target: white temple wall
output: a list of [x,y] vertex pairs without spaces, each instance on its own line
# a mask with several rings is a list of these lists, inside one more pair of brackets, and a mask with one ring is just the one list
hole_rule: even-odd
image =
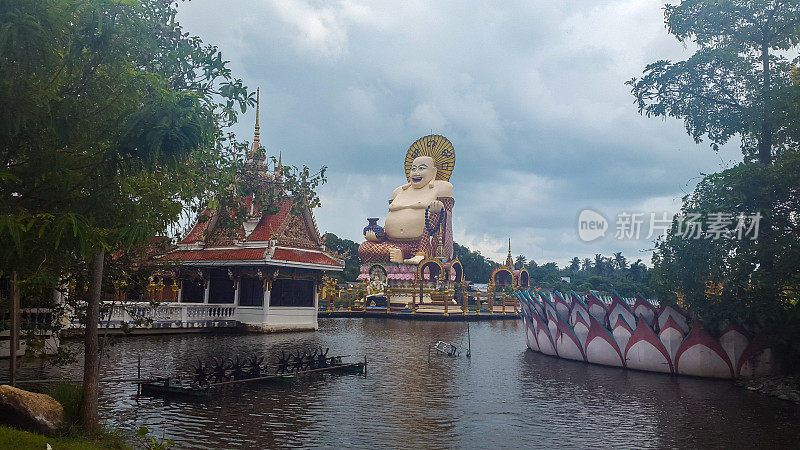
[[319,290],[315,288],[313,306],[309,307],[270,306],[271,293],[269,289],[264,292],[264,306],[237,306],[235,319],[246,326],[249,330],[267,332],[271,331],[318,330],[318,310]]
[[236,306],[235,320],[247,325],[262,325],[266,324],[267,318],[267,313],[266,308],[259,306]]
[[271,331],[294,329],[301,330],[318,330],[317,309],[314,307],[271,307],[267,316],[267,329]]

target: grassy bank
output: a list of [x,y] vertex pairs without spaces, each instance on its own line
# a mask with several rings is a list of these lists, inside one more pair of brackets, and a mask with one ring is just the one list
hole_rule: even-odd
[[68,381],[61,381],[46,385],[35,385],[35,391],[49,395],[61,404],[64,409],[65,423],[65,430],[60,437],[52,437],[20,430],[0,425],[0,449],[45,449],[48,443],[54,450],[67,449],[126,449],[131,447],[126,445],[119,432],[102,429],[92,432],[87,432],[80,427],[80,413],[82,402],[82,389],[81,384]]
[[9,450],[16,449],[45,449],[48,443],[54,450],[69,449],[83,450],[102,449],[125,449],[129,448],[120,437],[112,434],[99,434],[88,436],[83,436],[69,435],[61,437],[51,437],[19,430],[3,426],[0,426],[0,448]]

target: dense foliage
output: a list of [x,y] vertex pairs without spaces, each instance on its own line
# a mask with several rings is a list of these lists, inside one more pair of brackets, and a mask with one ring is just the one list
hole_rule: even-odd
[[493,269],[500,266],[500,264],[484,256],[478,251],[473,251],[464,246],[454,243],[454,256],[459,258],[463,268],[466,279],[476,283],[488,283],[491,272]]
[[210,208],[219,211],[219,228],[235,228],[243,218],[241,196],[254,193],[264,213],[288,196],[294,199],[293,212],[320,204],[314,189],[324,181],[324,172],[283,166],[279,184],[263,185],[254,182],[259,168],[245,163],[246,145],[226,131],[256,98],[234,75],[216,47],[184,32],[176,20],[176,3],[162,0],[0,0],[0,279],[19,278],[9,289],[0,289],[0,307],[6,307],[10,289],[20,289],[26,301],[34,299],[47,307],[54,289],[72,287],[70,300],[86,320],[83,422],[89,429],[97,426],[97,377],[99,366],[97,323],[102,292],[113,291],[113,282],[130,277],[125,272],[136,266],[124,258],[139,250],[151,249],[152,236],[165,234],[182,218]]
[[[789,151],[780,156],[770,165],[744,163],[719,173],[706,176],[691,195],[685,197],[681,212],[684,217],[697,213],[701,224],[718,213],[733,218],[720,239],[706,232],[698,240],[685,237],[686,227],[677,216],[668,235],[658,243],[654,257],[653,284],[661,301],[674,302],[680,297],[711,329],[719,329],[729,323],[742,323],[773,331],[773,337],[781,344],[794,346],[791,355],[800,356],[800,202],[800,152]],[[757,238],[751,233],[740,236],[737,217],[761,214]]]
[[606,257],[600,254],[596,254],[593,259],[586,259],[582,261],[577,257],[572,258],[569,265],[564,268],[559,268],[553,261],[539,266],[531,260],[526,266],[531,276],[531,282],[534,287],[546,289],[554,289],[564,292],[571,290],[582,292],[592,290],[609,294],[614,290],[624,296],[632,296],[637,293],[647,296],[652,296],[653,292],[649,285],[649,271],[640,259],[630,264],[620,251],[610,257]]
[[[215,50],[185,36],[174,23],[174,11],[169,3],[154,1],[142,3],[95,0],[0,1],[0,110],[0,238],[2,242],[2,272],[22,280],[12,288],[36,283],[45,299],[54,287],[86,279],[86,284],[75,284],[71,301],[84,300],[86,321],[82,423],[89,429],[96,428],[99,361],[98,326],[100,297],[103,290],[105,261],[112,252],[124,251],[141,244],[179,218],[183,198],[191,197],[188,164],[194,154],[215,148],[220,124],[235,121],[234,102],[245,106],[249,98],[240,81],[233,79]],[[227,91],[223,104],[213,98]],[[61,278],[72,274],[73,280]]]
[[342,273],[331,273],[328,275],[341,281],[354,282],[360,273],[360,261],[358,255],[358,244],[351,240],[340,238],[336,235],[330,232],[325,234],[325,243],[326,247],[336,253],[345,257],[345,267]]
[[[685,62],[656,61],[646,67],[642,78],[629,81],[640,111],[649,116],[683,118],[688,133],[697,141],[706,136],[715,148],[735,136],[740,136],[745,162],[720,173],[705,176],[691,195],[685,196],[680,216],[675,217],[671,231],[658,243],[653,259],[652,284],[661,302],[683,301],[713,332],[730,323],[748,324],[756,331],[767,331],[786,366],[800,369],[800,313],[798,309],[800,210],[800,159],[797,152],[800,141],[800,76],[795,61],[787,59],[800,42],[800,1],[765,0],[736,0],[716,1],[688,0],[664,7],[667,30],[682,42],[695,44],[699,49]],[[702,224],[715,223],[715,229],[704,228],[702,233],[687,232],[688,221]],[[746,236],[741,231],[756,222],[759,231]]]
[[684,0],[678,4],[665,6],[665,21],[668,31],[681,42],[694,44],[699,48],[688,60],[675,62],[661,59],[646,66],[642,78],[635,78],[628,82],[636,99],[640,112],[653,117],[675,117],[683,120],[688,133],[698,142],[707,137],[715,149],[736,135],[741,138],[742,150],[748,160],[757,160],[765,164],[771,161],[773,153],[797,147],[800,137],[793,123],[796,115],[795,88],[791,82],[791,65],[785,55],[800,43],[800,2],[792,0],[728,0],[724,1]]

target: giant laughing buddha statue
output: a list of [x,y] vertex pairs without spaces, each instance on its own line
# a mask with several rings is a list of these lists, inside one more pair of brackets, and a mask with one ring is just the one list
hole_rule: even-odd
[[449,180],[455,164],[454,147],[444,136],[430,135],[419,139],[408,150],[405,161],[406,183],[396,188],[391,194],[385,227],[378,226],[376,218],[368,219],[369,223],[364,230],[365,241],[359,247],[358,253],[362,263],[398,263],[417,264],[426,258],[452,259],[453,253],[452,227],[453,187]]

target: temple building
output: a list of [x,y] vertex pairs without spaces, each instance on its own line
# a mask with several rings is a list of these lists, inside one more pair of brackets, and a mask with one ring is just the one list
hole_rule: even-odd
[[[326,250],[310,208],[299,214],[292,214],[293,199],[289,198],[279,203],[276,214],[268,214],[261,211],[254,194],[240,199],[248,215],[237,230],[223,229],[217,226],[222,213],[218,210],[206,210],[201,213],[190,232],[178,242],[177,247],[161,257],[161,261],[178,264],[173,270],[177,288],[177,302],[182,303],[216,305],[222,307],[234,307],[232,319],[255,331],[318,329],[317,314],[318,297],[325,271],[341,271],[344,267],[344,260]],[[270,171],[264,157],[259,157],[261,147],[257,105],[254,141],[248,156],[248,164],[254,165],[260,182],[281,186],[282,165],[280,161]]]
[[520,269],[516,269],[511,251],[511,241],[509,237],[508,252],[507,257],[503,265],[492,270],[489,280],[488,286],[488,290],[495,293],[495,296],[500,296],[503,289],[510,287],[514,290],[522,289],[526,289],[530,287],[530,276],[528,271],[523,265]]

